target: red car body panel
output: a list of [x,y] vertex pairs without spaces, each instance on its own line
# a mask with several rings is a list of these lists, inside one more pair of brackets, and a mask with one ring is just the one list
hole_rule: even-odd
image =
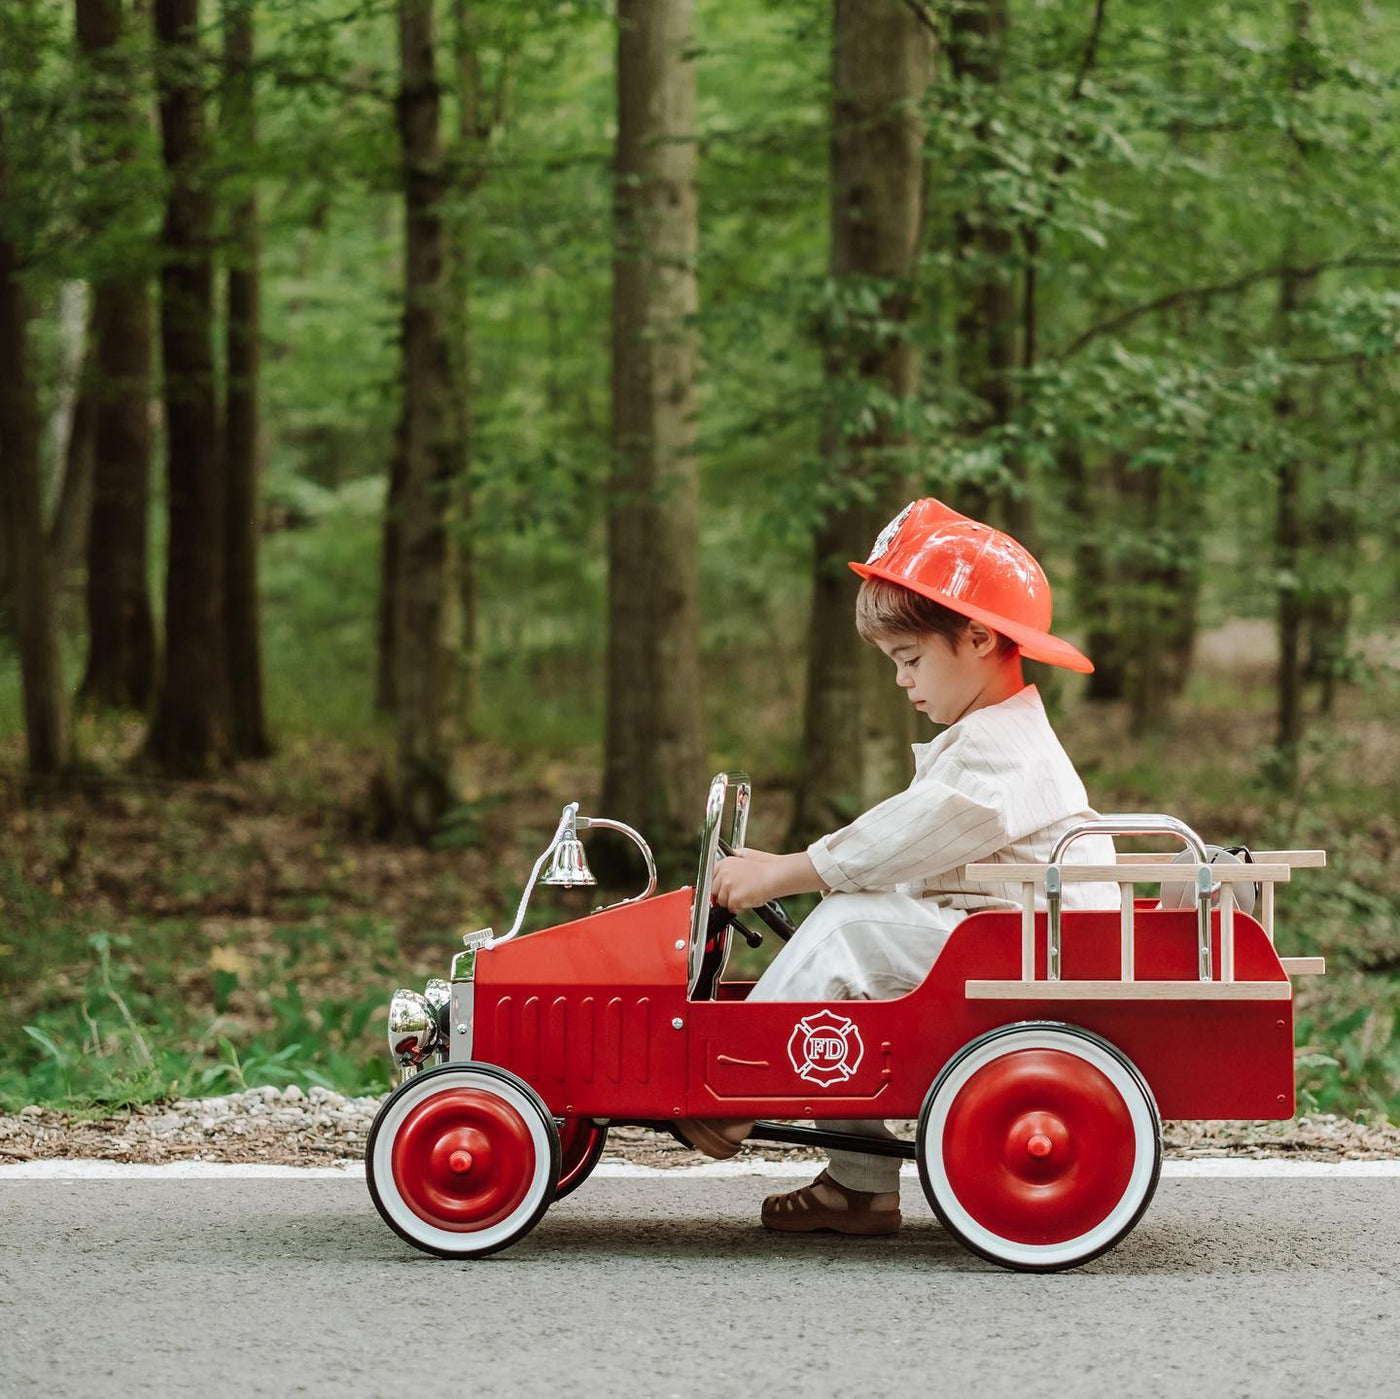
[[[748,1002],[742,984],[724,983],[716,1000],[687,1000],[691,889],[683,889],[502,944],[477,958],[473,1058],[505,1067],[528,1081],[557,1115],[652,1119],[700,1116],[824,1119],[916,1116],[938,1071],[957,1050],[986,1030],[1014,1021],[1051,1020],[1082,1026],[1115,1044],[1142,1072],[1164,1118],[1287,1118],[1294,1110],[1292,1000],[968,1000],[966,982],[1020,978],[1021,928],[1018,912],[973,913],[957,927],[923,985],[894,1001]],[[1143,900],[1135,910],[1136,979],[1196,982],[1197,936],[1195,910],[1158,911]],[[1062,980],[1111,980],[1119,977],[1120,917],[1116,911],[1067,912],[1062,923]],[[1236,979],[1288,982],[1277,954],[1257,920],[1235,913]],[[1037,917],[1037,976],[1045,976],[1046,917]],[[1213,965],[1221,965],[1217,917]]]

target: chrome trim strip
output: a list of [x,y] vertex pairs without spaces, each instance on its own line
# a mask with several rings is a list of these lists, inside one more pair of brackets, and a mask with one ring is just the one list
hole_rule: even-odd
[[470,981],[455,981],[452,986],[451,1016],[450,1027],[451,1033],[449,1061],[464,1061],[472,1059],[474,1030],[474,983]]

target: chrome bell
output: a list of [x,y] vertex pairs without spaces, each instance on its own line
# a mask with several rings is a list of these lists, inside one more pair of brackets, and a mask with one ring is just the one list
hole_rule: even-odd
[[587,863],[581,842],[575,834],[560,841],[554,851],[549,869],[540,881],[543,885],[569,888],[584,886],[595,886],[597,882]]

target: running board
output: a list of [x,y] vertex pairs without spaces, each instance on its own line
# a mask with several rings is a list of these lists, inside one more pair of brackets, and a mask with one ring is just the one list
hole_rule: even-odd
[[825,1150],[857,1151],[862,1154],[914,1160],[917,1156],[914,1143],[901,1140],[893,1140],[799,1125],[790,1125],[757,1120],[746,1141],[767,1141],[793,1145],[808,1146]]
[[[805,1126],[763,1121],[756,1121],[746,1142],[762,1141],[832,1150],[854,1151],[862,1154],[916,1160],[915,1143]],[[611,1119],[612,1125],[640,1127],[673,1137],[683,1145],[690,1147],[672,1121],[640,1119]]]

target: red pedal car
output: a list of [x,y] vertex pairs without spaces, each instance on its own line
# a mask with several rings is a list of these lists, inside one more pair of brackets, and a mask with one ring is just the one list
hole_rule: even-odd
[[[732,932],[758,937],[710,900],[727,792],[734,790],[733,845],[742,846],[751,792],[747,780],[717,775],[708,794],[697,885],[655,896],[655,868],[645,840],[628,826],[565,808],[553,840],[537,860],[508,934],[470,933],[448,980],[393,996],[388,1039],[402,1080],[375,1118],[367,1148],[367,1184],[384,1221],[413,1246],[449,1258],[481,1257],[514,1243],[594,1168],[613,1122],[660,1126],[687,1117],[757,1118],[754,1139],[876,1151],[915,1159],[926,1197],[946,1228],[980,1256],[1017,1270],[1061,1270],[1097,1256],[1126,1236],[1149,1205],[1160,1172],[1162,1119],[1286,1119],[1295,1111],[1291,975],[1322,971],[1321,958],[1280,958],[1273,944],[1273,889],[1297,867],[1323,865],[1323,851],[1254,852],[1251,863],[1216,863],[1195,832],[1169,816],[1107,816],[1069,832],[1045,865],[973,864],[969,877],[1022,885],[1021,911],[977,911],[961,921],[922,985],[894,1001],[746,1002],[749,984],[722,978]],[[536,881],[567,886],[591,882],[577,833],[593,827],[623,832],[644,852],[651,878],[642,895],[528,937],[517,937]],[[1182,856],[1120,854],[1114,867],[1062,863],[1067,846],[1089,832],[1174,835],[1187,845]],[[918,1118],[913,1142],[875,1142],[821,1129],[823,1119]],[[1123,890],[1122,909],[1061,912],[1065,883],[1114,880]],[[793,927],[778,904],[754,911],[781,938]],[[1134,882],[1163,882],[1162,901],[1133,898]],[[1258,920],[1246,910],[1257,887],[1263,901]],[[1033,907],[1042,887],[1048,912]]]

